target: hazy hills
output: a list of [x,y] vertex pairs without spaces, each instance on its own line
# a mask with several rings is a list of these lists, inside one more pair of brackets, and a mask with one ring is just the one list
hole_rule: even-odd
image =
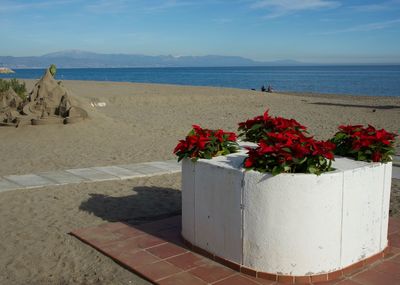
[[268,62],[261,62],[237,56],[221,56],[217,55],[197,56],[183,56],[177,57],[169,55],[152,56],[144,55],[116,54],[102,54],[76,50],[70,50],[51,53],[40,56],[19,57],[7,56],[0,56],[0,67],[17,68],[43,68],[55,63],[59,68],[106,68],[129,67],[209,67],[248,66],[259,66],[302,65],[302,63],[291,60],[284,60]]

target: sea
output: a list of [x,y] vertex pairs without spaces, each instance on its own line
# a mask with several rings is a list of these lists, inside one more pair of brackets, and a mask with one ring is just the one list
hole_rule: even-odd
[[[191,68],[185,67],[163,68],[93,68],[57,69],[56,79],[61,80],[83,80],[152,83],[203,86],[223,87],[260,90],[261,86],[271,86],[275,91],[284,92],[297,92],[375,96],[395,96],[400,97],[400,65],[367,65],[351,66],[277,66],[255,67],[201,67]],[[43,69],[15,69],[16,74],[1,74],[0,78],[10,78],[37,79],[41,77],[44,71]]]

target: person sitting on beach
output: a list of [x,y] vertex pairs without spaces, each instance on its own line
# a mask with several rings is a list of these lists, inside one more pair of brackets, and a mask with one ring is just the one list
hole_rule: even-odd
[[272,85],[268,85],[267,91],[265,92],[272,93],[273,91],[273,90],[271,86]]
[[264,85],[262,85],[261,90],[261,92],[266,92],[266,89]]

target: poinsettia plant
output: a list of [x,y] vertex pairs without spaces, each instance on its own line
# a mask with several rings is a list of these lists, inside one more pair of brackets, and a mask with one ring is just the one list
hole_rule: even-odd
[[267,133],[274,132],[284,132],[290,130],[301,133],[306,133],[306,127],[302,125],[294,119],[288,119],[281,117],[274,117],[270,116],[267,110],[263,115],[255,117],[244,122],[239,123],[239,127],[238,129],[239,133],[239,137],[241,137],[246,141],[257,143],[264,138]]
[[185,158],[189,158],[195,161],[200,158],[210,159],[213,157],[221,155],[225,155],[236,152],[239,148],[239,147],[236,141],[237,137],[235,133],[231,132],[227,132],[220,129],[216,130],[204,129],[197,125],[193,125],[193,129],[189,133],[184,140],[180,140],[177,146],[175,147],[174,152],[178,157],[178,161],[179,161]]
[[346,157],[350,157],[357,160],[373,162],[387,162],[392,161],[392,157],[395,153],[394,145],[396,134],[388,132],[383,129],[379,130],[372,126],[365,127],[362,125],[342,125],[338,127],[339,130],[330,141],[336,145],[335,154]]
[[313,137],[308,135],[307,128],[295,120],[281,117],[274,117],[270,116],[268,110],[261,116],[257,116],[244,122],[239,123],[240,136],[249,141],[258,143],[258,148],[248,148],[248,156],[243,163],[246,170],[255,170],[261,172],[270,172],[274,175],[281,173],[311,173],[319,175],[324,172],[332,170],[331,164],[334,157],[333,150],[336,146],[332,143],[327,141],[317,141]]
[[244,165],[245,169],[250,170],[255,170],[261,172],[270,172],[274,175],[282,173],[310,173],[319,175],[324,172],[332,170],[331,164],[334,157],[333,151],[336,145],[328,141],[317,141],[312,137],[307,136],[303,133],[292,129],[280,132],[268,132],[263,135],[263,139],[259,141],[257,148],[252,149],[248,148],[248,156],[245,160]]

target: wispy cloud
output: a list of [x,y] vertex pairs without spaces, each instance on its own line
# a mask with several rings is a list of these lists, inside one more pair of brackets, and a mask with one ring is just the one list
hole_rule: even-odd
[[375,12],[386,11],[394,9],[399,9],[400,7],[400,0],[392,0],[390,1],[384,1],[379,3],[369,4],[351,6],[350,8],[358,12]]
[[259,0],[254,2],[251,6],[254,9],[263,9],[267,10],[266,18],[275,18],[290,14],[308,10],[329,9],[335,8],[341,6],[340,2],[336,1],[324,0]]
[[400,18],[398,19],[390,20],[388,21],[376,22],[360,25],[355,26],[343,29],[336,30],[324,32],[322,33],[312,34],[315,35],[329,35],[345,33],[360,32],[366,32],[385,29],[400,24]]

